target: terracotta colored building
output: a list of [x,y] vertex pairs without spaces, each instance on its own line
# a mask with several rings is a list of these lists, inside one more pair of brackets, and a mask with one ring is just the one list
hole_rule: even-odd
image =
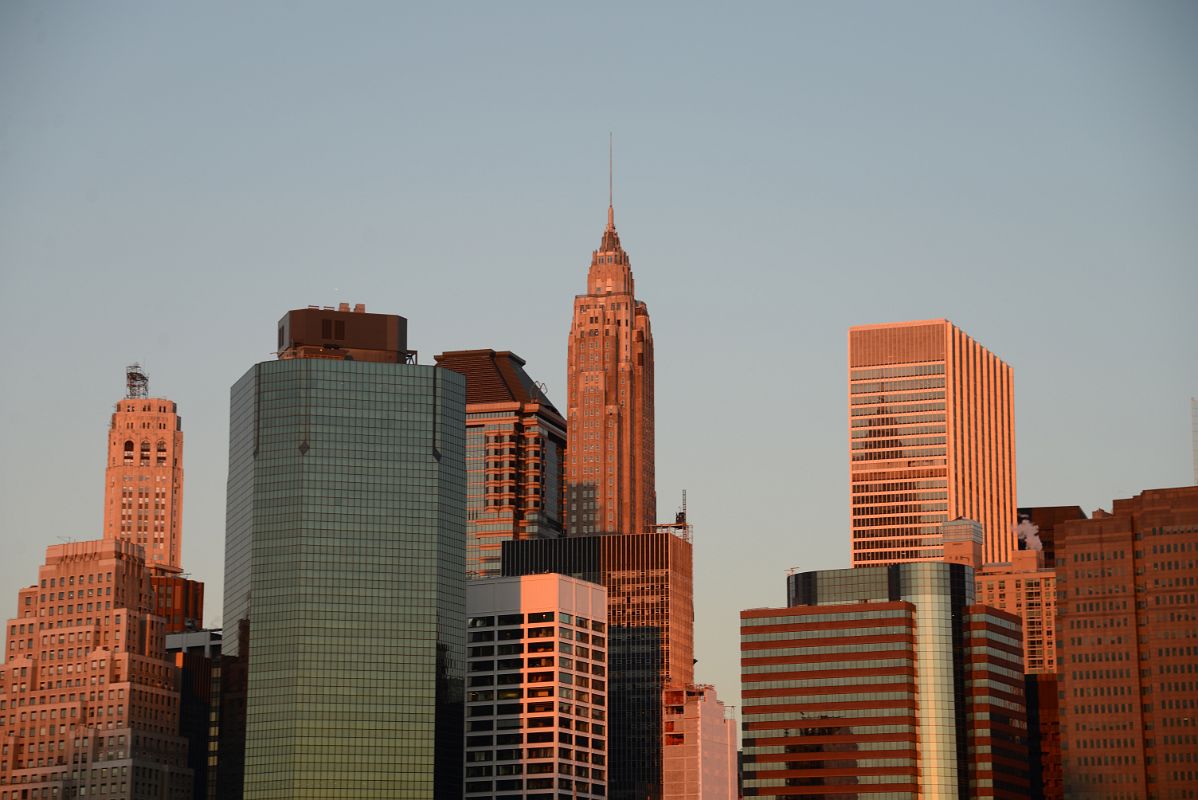
[[852,327],[849,332],[849,435],[853,566],[870,566],[941,559],[940,524],[960,516],[980,521],[984,531],[984,562],[1006,562],[1015,548],[1013,529],[1016,522],[1013,393],[1012,368],[945,319]]
[[738,796],[738,756],[736,723],[716,694],[712,685],[691,685],[666,689],[664,704],[665,709],[663,763],[664,800],[735,800]]
[[746,610],[741,613],[743,793],[745,797],[874,797],[898,800],[925,798],[1027,797],[1025,723],[1019,622],[1009,614],[974,603],[973,570],[958,564],[922,563],[791,574],[788,579],[788,608]]
[[554,800],[559,797],[604,799],[607,795],[608,750],[607,655],[608,650],[607,599],[603,586],[556,574],[476,580],[467,584],[467,660],[465,797],[504,800]]
[[576,296],[568,346],[567,381],[568,447],[566,465],[566,498],[567,530],[571,536],[618,533],[635,534],[650,532],[656,523],[653,342],[647,305],[635,297],[630,261],[615,230],[613,208],[609,205],[608,220],[599,249],[593,252],[587,280],[587,293]]
[[469,579],[499,576],[502,541],[532,538],[557,538],[563,534],[564,518],[562,511],[566,423],[539,385],[524,370],[525,361],[509,351],[471,350],[442,353],[434,358],[439,366],[466,376],[467,407],[466,428],[467,504],[467,534],[466,569]]
[[1062,746],[1065,795],[1074,798],[1198,798],[1198,791],[1198,607],[1198,486],[1144,491],[1133,498],[1114,500],[1112,512],[1096,511],[1090,519],[1065,522],[1057,528],[1057,554]]
[[154,612],[150,575],[141,546],[118,538],[49,546],[37,583],[19,592],[16,615],[6,624],[6,660],[0,668],[0,800],[82,797],[188,800],[192,795],[192,773],[186,766],[187,744],[178,734],[180,694],[178,674],[165,650],[163,621]]
[[607,795],[614,800],[659,800],[663,796],[662,771],[663,690],[694,683],[694,626],[692,546],[685,523],[642,535],[570,537],[564,539],[511,541],[503,543],[502,562],[504,576],[560,573],[604,586],[607,590],[609,630],[608,685],[610,754]]
[[148,564],[152,569],[178,573],[181,569],[183,473],[183,433],[175,402],[165,398],[148,396],[148,377],[136,363],[127,369],[127,396],[117,402],[110,422],[105,480],[104,538],[129,541],[144,547]]
[[1025,672],[1031,674],[1057,673],[1056,572],[1052,567],[1045,567],[1042,550],[1019,550],[1014,552],[1011,563],[986,565],[977,574],[978,599],[985,604],[1008,612],[1020,618],[1023,628],[1025,655]]

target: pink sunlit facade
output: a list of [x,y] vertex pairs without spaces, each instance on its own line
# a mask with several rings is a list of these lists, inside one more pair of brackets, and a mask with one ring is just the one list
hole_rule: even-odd
[[636,299],[629,257],[620,245],[611,206],[599,250],[594,251],[588,274],[586,294],[576,296],[568,346],[567,383],[568,450],[566,460],[566,499],[567,531],[570,536],[616,533],[635,534],[651,532],[656,521],[653,342],[647,305]]
[[[148,564],[153,568],[173,572],[181,571],[183,472],[183,433],[175,402],[165,398],[147,396],[144,374],[135,366],[129,368],[130,394],[116,403],[109,426],[104,508],[104,538],[128,541],[144,547]],[[133,382],[136,375],[141,377],[142,384]]]
[[737,736],[735,719],[729,716],[726,707],[718,698],[712,685],[688,685],[664,690],[663,800],[735,800],[738,795]]
[[191,772],[186,766],[186,743],[178,734],[179,695],[178,675],[165,650],[165,625],[155,614],[150,575],[140,546],[117,538],[49,546],[37,584],[19,591],[17,613],[6,625],[6,660],[0,668],[0,800],[82,797],[130,800],[187,800],[191,795]]
[[467,582],[467,667],[465,757],[465,798],[552,800],[559,797],[602,798],[608,796],[607,593],[603,586],[553,573],[518,577],[487,578]]
[[976,575],[977,596],[980,602],[1018,616],[1022,622],[1023,631],[1025,672],[1029,674],[1057,673],[1056,570],[1044,564],[1043,552],[1039,550],[1018,550],[1013,553],[1011,563],[985,565]]
[[984,530],[983,560],[988,563],[1009,561],[1015,547],[1014,526],[1016,522],[1013,395],[1012,369],[946,319],[851,327],[849,334],[849,421],[853,566],[878,566],[902,562],[939,560],[942,556],[940,525],[959,516],[977,520]]

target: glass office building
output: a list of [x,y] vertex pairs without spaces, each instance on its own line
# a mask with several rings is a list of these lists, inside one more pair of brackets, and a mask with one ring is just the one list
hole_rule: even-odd
[[741,615],[744,796],[836,795],[894,800],[926,798],[1026,797],[1026,732],[1019,618],[976,604],[972,569],[962,565],[931,562],[800,573],[788,577],[788,608],[746,610]]
[[[226,655],[248,661],[248,689],[244,710],[244,798],[272,798],[455,798],[461,796],[465,610],[464,582],[465,508],[464,436],[465,386],[461,375],[435,367],[383,362],[339,357],[336,347],[291,356],[253,366],[232,388],[224,619],[227,629],[245,632],[224,642]],[[356,318],[385,316],[329,311],[349,328],[347,348],[363,344],[353,341]]]

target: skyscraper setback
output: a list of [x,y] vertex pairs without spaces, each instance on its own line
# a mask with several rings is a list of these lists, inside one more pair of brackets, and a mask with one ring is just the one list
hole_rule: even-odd
[[621,245],[614,223],[614,211],[609,202],[608,219],[599,249],[593,252],[587,280],[587,293],[576,296],[568,346],[567,382],[568,442],[566,469],[567,530],[570,535],[651,532],[656,521],[653,356],[653,343],[647,305],[636,299],[630,260]]
[[1014,526],[1016,522],[1013,395],[1012,369],[950,322],[945,319],[852,327],[849,332],[849,422],[853,566],[871,566],[942,558],[940,525],[959,516],[979,521],[984,531],[983,562],[1008,562],[1015,547]]

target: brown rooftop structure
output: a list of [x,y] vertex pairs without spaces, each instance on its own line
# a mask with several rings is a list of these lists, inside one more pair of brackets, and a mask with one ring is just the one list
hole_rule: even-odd
[[278,322],[278,355],[279,359],[314,358],[390,363],[414,363],[416,353],[407,349],[407,319],[398,315],[367,313],[364,304],[356,304],[352,309],[348,303],[341,303],[337,308],[313,306],[290,311]]
[[547,411],[560,416],[560,412],[555,408],[542,389],[523,369],[526,363],[524,359],[509,351],[497,351],[489,349],[450,351],[434,357],[438,366],[460,373],[467,378],[467,404],[505,403],[512,402],[541,404]]

